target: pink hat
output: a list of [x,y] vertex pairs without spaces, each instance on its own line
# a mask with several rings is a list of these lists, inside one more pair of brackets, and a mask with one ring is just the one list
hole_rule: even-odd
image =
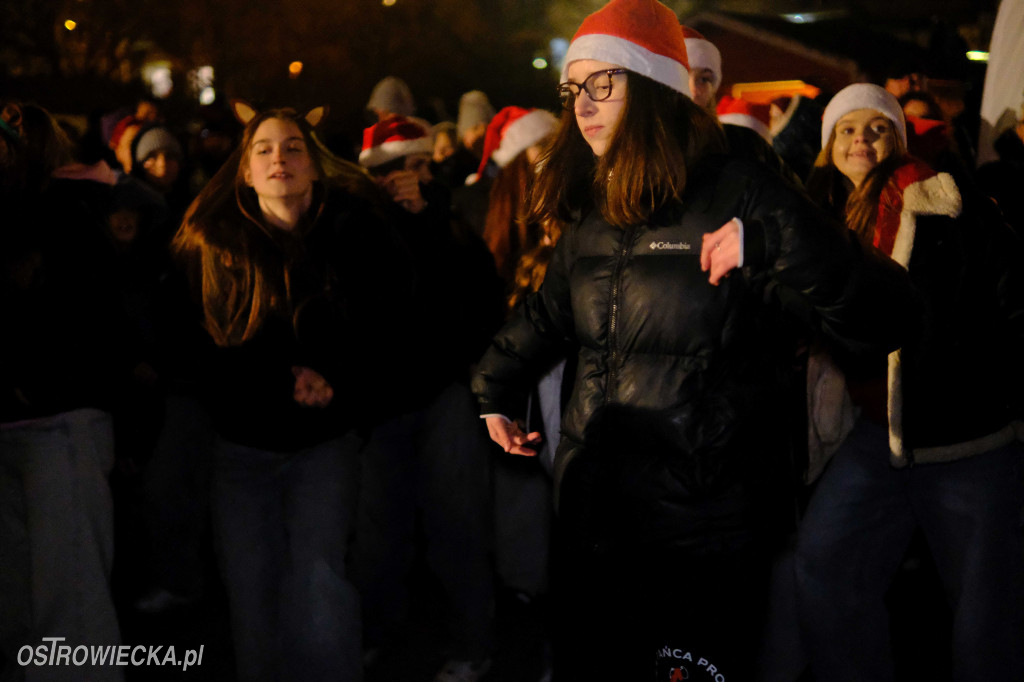
[[402,116],[391,116],[364,130],[362,150],[359,155],[359,163],[367,168],[381,165],[409,154],[418,153],[430,154],[433,150],[432,136],[423,126]]
[[771,142],[770,123],[770,106],[766,104],[757,104],[738,98],[734,98],[729,95],[724,95],[720,100],[717,106],[717,111],[720,122],[746,127],[751,129],[760,134],[766,141]]
[[675,13],[657,0],[613,0],[604,7],[585,18],[570,44],[561,77],[566,81],[568,66],[575,60],[590,59],[611,63],[652,79],[688,96],[689,84],[687,50],[681,26]]
[[555,132],[559,123],[558,118],[549,112],[541,109],[527,109],[515,106],[509,106],[499,111],[493,118],[487,128],[481,163],[478,170],[478,176],[482,175],[487,163],[490,158],[502,169],[521,153]]
[[683,24],[682,28],[684,36],[688,59],[690,68],[709,69],[713,76],[713,89],[716,93],[722,81],[722,62],[720,52],[716,46],[705,38],[701,33]]

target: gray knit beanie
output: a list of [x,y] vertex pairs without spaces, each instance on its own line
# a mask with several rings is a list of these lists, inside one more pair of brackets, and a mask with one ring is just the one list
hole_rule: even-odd
[[411,117],[415,112],[415,102],[409,86],[400,78],[389,76],[377,83],[370,95],[366,108],[372,111],[382,110],[405,117]]
[[461,140],[466,132],[482,122],[486,126],[496,113],[487,96],[484,92],[477,90],[467,92],[460,97],[457,125],[457,135]]
[[142,130],[135,142],[134,162],[143,163],[150,155],[162,150],[168,156],[182,161],[183,155],[183,150],[176,137],[161,125]]

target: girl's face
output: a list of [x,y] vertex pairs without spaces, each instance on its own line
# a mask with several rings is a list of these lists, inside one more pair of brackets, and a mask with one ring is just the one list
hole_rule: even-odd
[[858,188],[870,171],[893,154],[896,148],[896,131],[892,122],[878,111],[871,109],[860,109],[849,113],[840,118],[835,127],[835,136],[832,149],[832,161],[838,170]]
[[313,184],[318,176],[301,131],[294,121],[269,117],[258,126],[249,148],[244,178],[247,184],[253,187],[260,199],[283,199],[304,197],[311,194]]
[[[626,73],[611,75],[607,98],[595,102],[583,87],[575,98],[574,111],[577,123],[582,134],[596,156],[601,156],[606,152],[613,138],[623,114],[628,89]],[[586,59],[574,61],[570,64],[567,71],[569,82],[583,85],[593,74],[602,74],[606,71],[621,68],[614,64],[593,60]],[[603,96],[606,91],[602,90],[599,96]],[[607,77],[600,80],[607,82]]]

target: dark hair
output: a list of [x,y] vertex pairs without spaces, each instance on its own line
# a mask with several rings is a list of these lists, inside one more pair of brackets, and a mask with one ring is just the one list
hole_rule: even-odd
[[540,240],[542,236],[540,227],[526,218],[526,210],[535,175],[534,166],[524,152],[519,154],[500,171],[494,180],[489,193],[489,199],[483,234],[483,238],[494,258],[498,274],[507,282],[512,281],[517,261],[520,255],[534,247]]
[[690,172],[707,154],[724,151],[726,147],[724,134],[717,120],[681,93],[639,74],[629,72],[626,102],[615,134],[606,152],[596,158],[580,132],[573,111],[563,111],[560,127],[549,152],[541,158],[542,169],[537,179],[527,220],[538,223],[553,220],[566,223],[572,220],[572,215],[592,198],[608,223],[619,226],[642,223],[657,209],[682,196]]
[[292,300],[290,272],[305,225],[300,225],[298,235],[272,227],[264,220],[255,192],[245,180],[249,155],[256,131],[264,121],[274,118],[295,123],[301,132],[317,175],[320,195],[324,183],[341,187],[353,193],[378,199],[376,186],[364,170],[331,154],[316,138],[310,125],[292,109],[272,109],[258,114],[246,125],[240,145],[190,205],[172,244],[172,251],[185,267],[194,291],[200,293],[206,329],[219,346],[239,345],[253,337],[271,312],[296,318],[296,302]]

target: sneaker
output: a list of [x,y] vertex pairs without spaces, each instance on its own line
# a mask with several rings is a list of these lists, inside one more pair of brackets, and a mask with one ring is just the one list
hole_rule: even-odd
[[493,659],[487,658],[479,661],[475,661],[452,659],[448,661],[434,677],[434,682],[477,682],[483,678],[490,669]]

